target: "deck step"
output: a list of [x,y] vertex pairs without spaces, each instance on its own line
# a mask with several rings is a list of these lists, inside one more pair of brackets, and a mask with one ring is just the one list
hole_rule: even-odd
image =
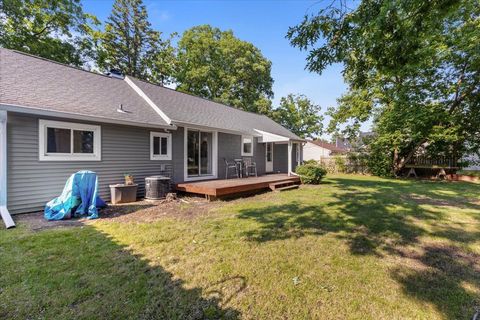
[[283,181],[272,183],[269,184],[269,188],[273,191],[278,190],[284,188],[290,187],[295,188],[293,187],[298,187],[298,182],[289,180],[285,180],[287,181]]
[[282,191],[294,189],[299,188],[299,185],[297,184],[291,184],[293,185],[288,185],[283,187],[277,188],[273,191]]

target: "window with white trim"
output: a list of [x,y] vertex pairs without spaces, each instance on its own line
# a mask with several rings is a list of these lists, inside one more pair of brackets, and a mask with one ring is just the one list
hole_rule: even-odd
[[101,126],[95,125],[46,120],[39,120],[39,161],[101,161]]
[[241,153],[242,156],[253,156],[253,137],[251,136],[242,136],[242,140]]
[[151,155],[150,160],[171,160],[171,152],[172,148],[171,139],[171,134],[169,133],[154,132],[150,132],[150,137]]

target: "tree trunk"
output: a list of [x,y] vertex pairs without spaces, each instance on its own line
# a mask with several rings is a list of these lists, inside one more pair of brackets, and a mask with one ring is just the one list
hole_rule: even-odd
[[407,157],[400,158],[398,154],[398,150],[399,149],[395,148],[394,153],[394,172],[395,176],[398,176],[405,166],[410,161],[417,151],[426,141],[428,140],[424,139],[418,143],[410,150],[406,156]]

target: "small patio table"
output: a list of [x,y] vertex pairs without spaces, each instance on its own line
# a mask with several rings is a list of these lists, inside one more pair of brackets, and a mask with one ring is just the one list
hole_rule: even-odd
[[239,178],[243,178],[243,159],[234,159],[234,161],[238,167],[239,168],[238,172],[239,174]]

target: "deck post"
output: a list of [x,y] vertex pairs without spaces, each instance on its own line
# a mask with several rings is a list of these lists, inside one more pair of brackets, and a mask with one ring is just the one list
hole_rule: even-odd
[[16,227],[7,208],[7,112],[0,109],[0,214],[4,222],[7,229],[9,228]]
[[292,174],[292,153],[293,145],[292,147],[292,142],[289,138],[288,145],[288,176],[291,176]]

